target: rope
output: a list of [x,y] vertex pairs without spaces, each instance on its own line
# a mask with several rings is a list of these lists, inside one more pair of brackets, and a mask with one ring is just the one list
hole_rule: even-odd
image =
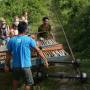
[[72,57],[74,61],[76,60],[73,52],[68,39],[63,26],[60,19],[57,14],[57,10],[58,9],[54,10],[56,15],[56,17],[61,26],[62,30],[64,34],[65,39],[69,49]]
[[[75,63],[76,60],[73,52],[68,39],[63,26],[59,17],[58,18],[57,10],[59,10],[54,8],[55,10],[54,9],[58,23],[61,25],[62,30],[64,34],[65,39],[69,49],[73,60]],[[80,74],[81,74],[81,72],[80,68],[76,68],[75,71],[76,72]],[[55,3],[56,5],[56,2]],[[54,4],[54,6],[55,6],[55,5]],[[58,6],[57,5],[57,7],[58,7]]]

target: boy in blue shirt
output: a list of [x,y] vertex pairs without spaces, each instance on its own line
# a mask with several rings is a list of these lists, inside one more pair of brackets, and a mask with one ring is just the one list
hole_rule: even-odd
[[19,79],[23,78],[25,83],[25,90],[31,90],[31,87],[30,86],[34,83],[33,80],[31,69],[30,69],[32,65],[31,62],[31,48],[34,48],[40,56],[44,62],[45,66],[48,67],[48,63],[46,58],[44,56],[42,52],[36,45],[35,39],[34,41],[31,37],[26,36],[25,33],[27,29],[27,25],[26,23],[22,21],[22,22],[19,23],[18,28],[19,35],[17,36],[12,37],[8,43],[7,47],[8,49],[9,54],[13,55],[12,56],[12,62],[13,78],[13,90],[17,90],[17,86],[18,82]]

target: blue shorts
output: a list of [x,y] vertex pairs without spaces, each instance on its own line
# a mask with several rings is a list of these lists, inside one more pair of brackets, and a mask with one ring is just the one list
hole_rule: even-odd
[[34,82],[31,70],[30,68],[26,68],[20,69],[16,68],[14,69],[13,70],[13,74],[12,72],[13,76],[13,79],[16,80],[23,80],[26,86],[27,85],[33,85],[34,83]]

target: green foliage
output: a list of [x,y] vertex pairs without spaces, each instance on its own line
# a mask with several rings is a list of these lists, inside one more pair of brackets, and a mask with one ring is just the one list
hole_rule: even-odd
[[67,35],[72,48],[76,55],[77,56],[84,58],[90,58],[90,42],[89,44],[90,38],[90,1],[88,0],[56,0],[55,2],[56,6],[55,6],[57,10],[59,18],[60,18],[61,22],[63,25]]
[[49,6],[45,4],[47,3],[44,3],[43,4],[44,0],[3,0],[1,1],[0,2],[0,17],[5,17],[6,18],[8,23],[10,24],[12,22],[13,18],[15,15],[20,15],[18,16],[22,15],[22,14],[23,11],[27,11],[29,14],[29,23],[33,23],[32,24],[40,22],[40,21],[42,17],[42,16],[46,15],[44,16],[48,15],[48,7],[46,6]]

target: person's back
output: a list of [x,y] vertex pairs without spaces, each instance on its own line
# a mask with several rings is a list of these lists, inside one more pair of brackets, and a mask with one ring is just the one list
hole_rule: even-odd
[[34,48],[36,47],[36,45],[35,41],[31,38],[25,35],[25,32],[27,28],[27,24],[24,22],[20,22],[18,26],[19,35],[17,36],[12,37],[9,41],[7,45],[8,51],[8,53],[11,53],[12,57],[12,69],[13,83],[13,90],[17,90],[17,82],[21,79],[23,79],[25,84],[25,90],[30,90],[31,87],[30,86],[34,83],[30,67],[31,67],[31,62],[30,58],[31,60],[30,54],[31,56],[30,52],[31,54],[30,49],[31,47]]
[[13,68],[22,68],[31,67],[31,62],[30,57],[31,59],[31,53],[30,48],[36,47],[34,46],[36,45],[34,41],[35,40],[31,40],[33,39],[25,35],[21,36],[19,35],[14,37],[9,41],[12,42],[10,46],[9,44],[10,47],[7,48],[10,48],[12,52],[13,60],[12,64]]

